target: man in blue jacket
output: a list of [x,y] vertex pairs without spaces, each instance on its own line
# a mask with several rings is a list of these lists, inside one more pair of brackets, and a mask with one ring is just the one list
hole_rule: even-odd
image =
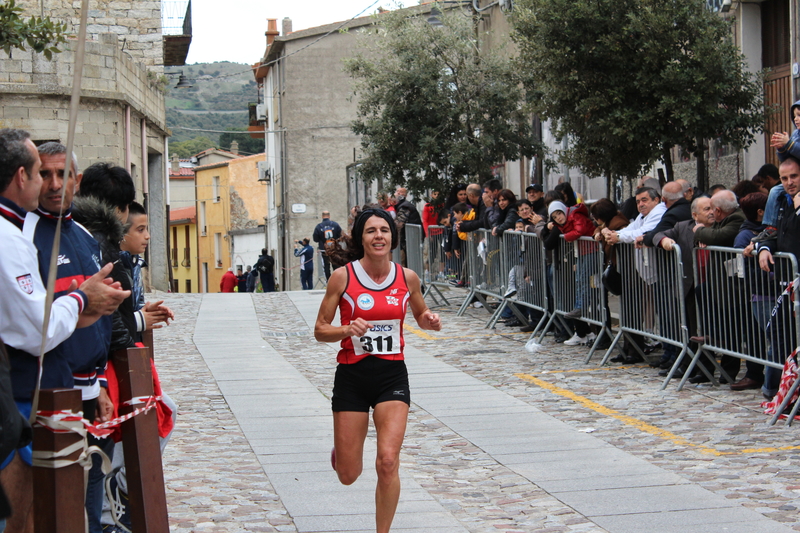
[[[76,328],[92,326],[101,316],[109,315],[129,293],[120,289],[119,284],[107,284],[104,280],[113,266],[108,264],[96,274],[83,281],[73,280],[63,288],[67,294],[55,300],[50,311],[50,327],[43,331],[46,291],[39,270],[37,252],[32,242],[23,235],[26,212],[36,209],[42,186],[40,171],[41,161],[36,148],[26,131],[15,129],[0,129],[0,235],[5,251],[0,258],[0,334],[7,345],[13,378],[12,383],[15,400],[21,413],[30,414],[33,390],[36,386],[39,367],[38,355],[44,337],[46,351],[52,350],[72,335]],[[6,458],[0,474],[0,481],[9,491],[13,513],[9,519],[9,530],[22,530],[31,518],[33,497],[31,455],[28,448]],[[56,358],[44,358],[42,366],[41,384],[43,388],[73,386],[73,378],[69,367]]]
[[[61,237],[58,254],[55,293],[56,298],[66,293],[67,288],[73,280],[82,281],[99,272],[102,261],[99,245],[88,230],[73,220],[71,210],[73,197],[82,177],[77,171],[77,161],[74,154],[70,162],[70,171],[65,173],[66,161],[66,147],[60,143],[49,142],[37,147],[42,163],[40,171],[42,182],[38,208],[27,215],[23,234],[32,240],[37,249],[40,275],[47,280],[58,219],[61,218]],[[80,389],[82,394],[84,418],[91,421],[109,421],[114,407],[108,396],[105,370],[111,341],[112,321],[111,316],[104,316],[90,326],[76,330],[70,337],[46,354],[44,358],[57,358],[67,361],[71,370],[75,388]],[[91,478],[86,503],[90,533],[101,531],[100,518],[102,507],[102,473],[98,467]],[[101,444],[90,436],[90,444]],[[63,198],[64,212],[59,216]]]

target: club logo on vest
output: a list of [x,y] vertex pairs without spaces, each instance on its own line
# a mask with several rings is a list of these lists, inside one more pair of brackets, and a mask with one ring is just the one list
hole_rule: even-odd
[[20,287],[24,292],[28,294],[32,294],[33,290],[33,286],[32,277],[30,274],[27,274],[22,276],[17,277],[16,279]]
[[374,301],[373,297],[369,294],[364,293],[358,296],[357,300],[357,304],[360,309],[365,310],[370,310],[374,305]]

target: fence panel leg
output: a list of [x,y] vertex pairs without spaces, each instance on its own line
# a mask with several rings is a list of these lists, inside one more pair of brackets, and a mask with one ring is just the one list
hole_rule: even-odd
[[[82,465],[74,464],[61,468],[33,467],[34,511],[34,530],[38,533],[85,533],[84,495],[84,471]],[[38,409],[42,411],[70,411],[76,414],[82,410],[81,392],[76,389],[40,390]],[[46,428],[38,426],[33,429],[33,451],[52,452],[61,450],[81,439],[80,435],[73,433],[55,433]],[[80,454],[79,450],[62,459],[76,460]]]
[[617,345],[623,336],[624,332],[620,329],[616,335],[614,336],[610,345],[606,351],[600,363],[600,366],[604,366],[608,361],[614,349]]
[[[169,531],[169,526],[156,411],[152,410],[136,416],[122,423],[123,445],[130,503],[130,513],[133,530],[139,533],[160,533]],[[127,414],[142,405],[124,405],[125,402],[135,398],[153,396],[153,381],[148,348],[131,348],[127,350],[116,352],[113,357],[116,372],[119,380],[120,400],[120,415]]]

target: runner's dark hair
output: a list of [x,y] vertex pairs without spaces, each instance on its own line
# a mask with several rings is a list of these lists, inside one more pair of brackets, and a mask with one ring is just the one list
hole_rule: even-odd
[[351,234],[343,234],[335,243],[332,249],[328,250],[327,253],[332,263],[339,266],[342,266],[349,262],[360,259],[364,257],[363,238],[363,233],[365,225],[368,219],[374,216],[381,218],[388,222],[391,232],[391,250],[395,249],[399,242],[397,228],[390,214],[382,209],[371,208],[364,210],[356,217]]

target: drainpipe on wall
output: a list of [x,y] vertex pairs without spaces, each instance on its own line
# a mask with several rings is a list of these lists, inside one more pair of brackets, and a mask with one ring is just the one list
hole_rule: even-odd
[[125,114],[125,167],[130,175],[132,169],[131,164],[131,106],[127,104]]
[[146,129],[146,120],[143,116],[141,120],[141,132],[142,154],[141,158],[142,162],[142,188],[143,196],[146,198],[149,192],[149,177],[148,166],[149,162],[148,157],[148,153]]

